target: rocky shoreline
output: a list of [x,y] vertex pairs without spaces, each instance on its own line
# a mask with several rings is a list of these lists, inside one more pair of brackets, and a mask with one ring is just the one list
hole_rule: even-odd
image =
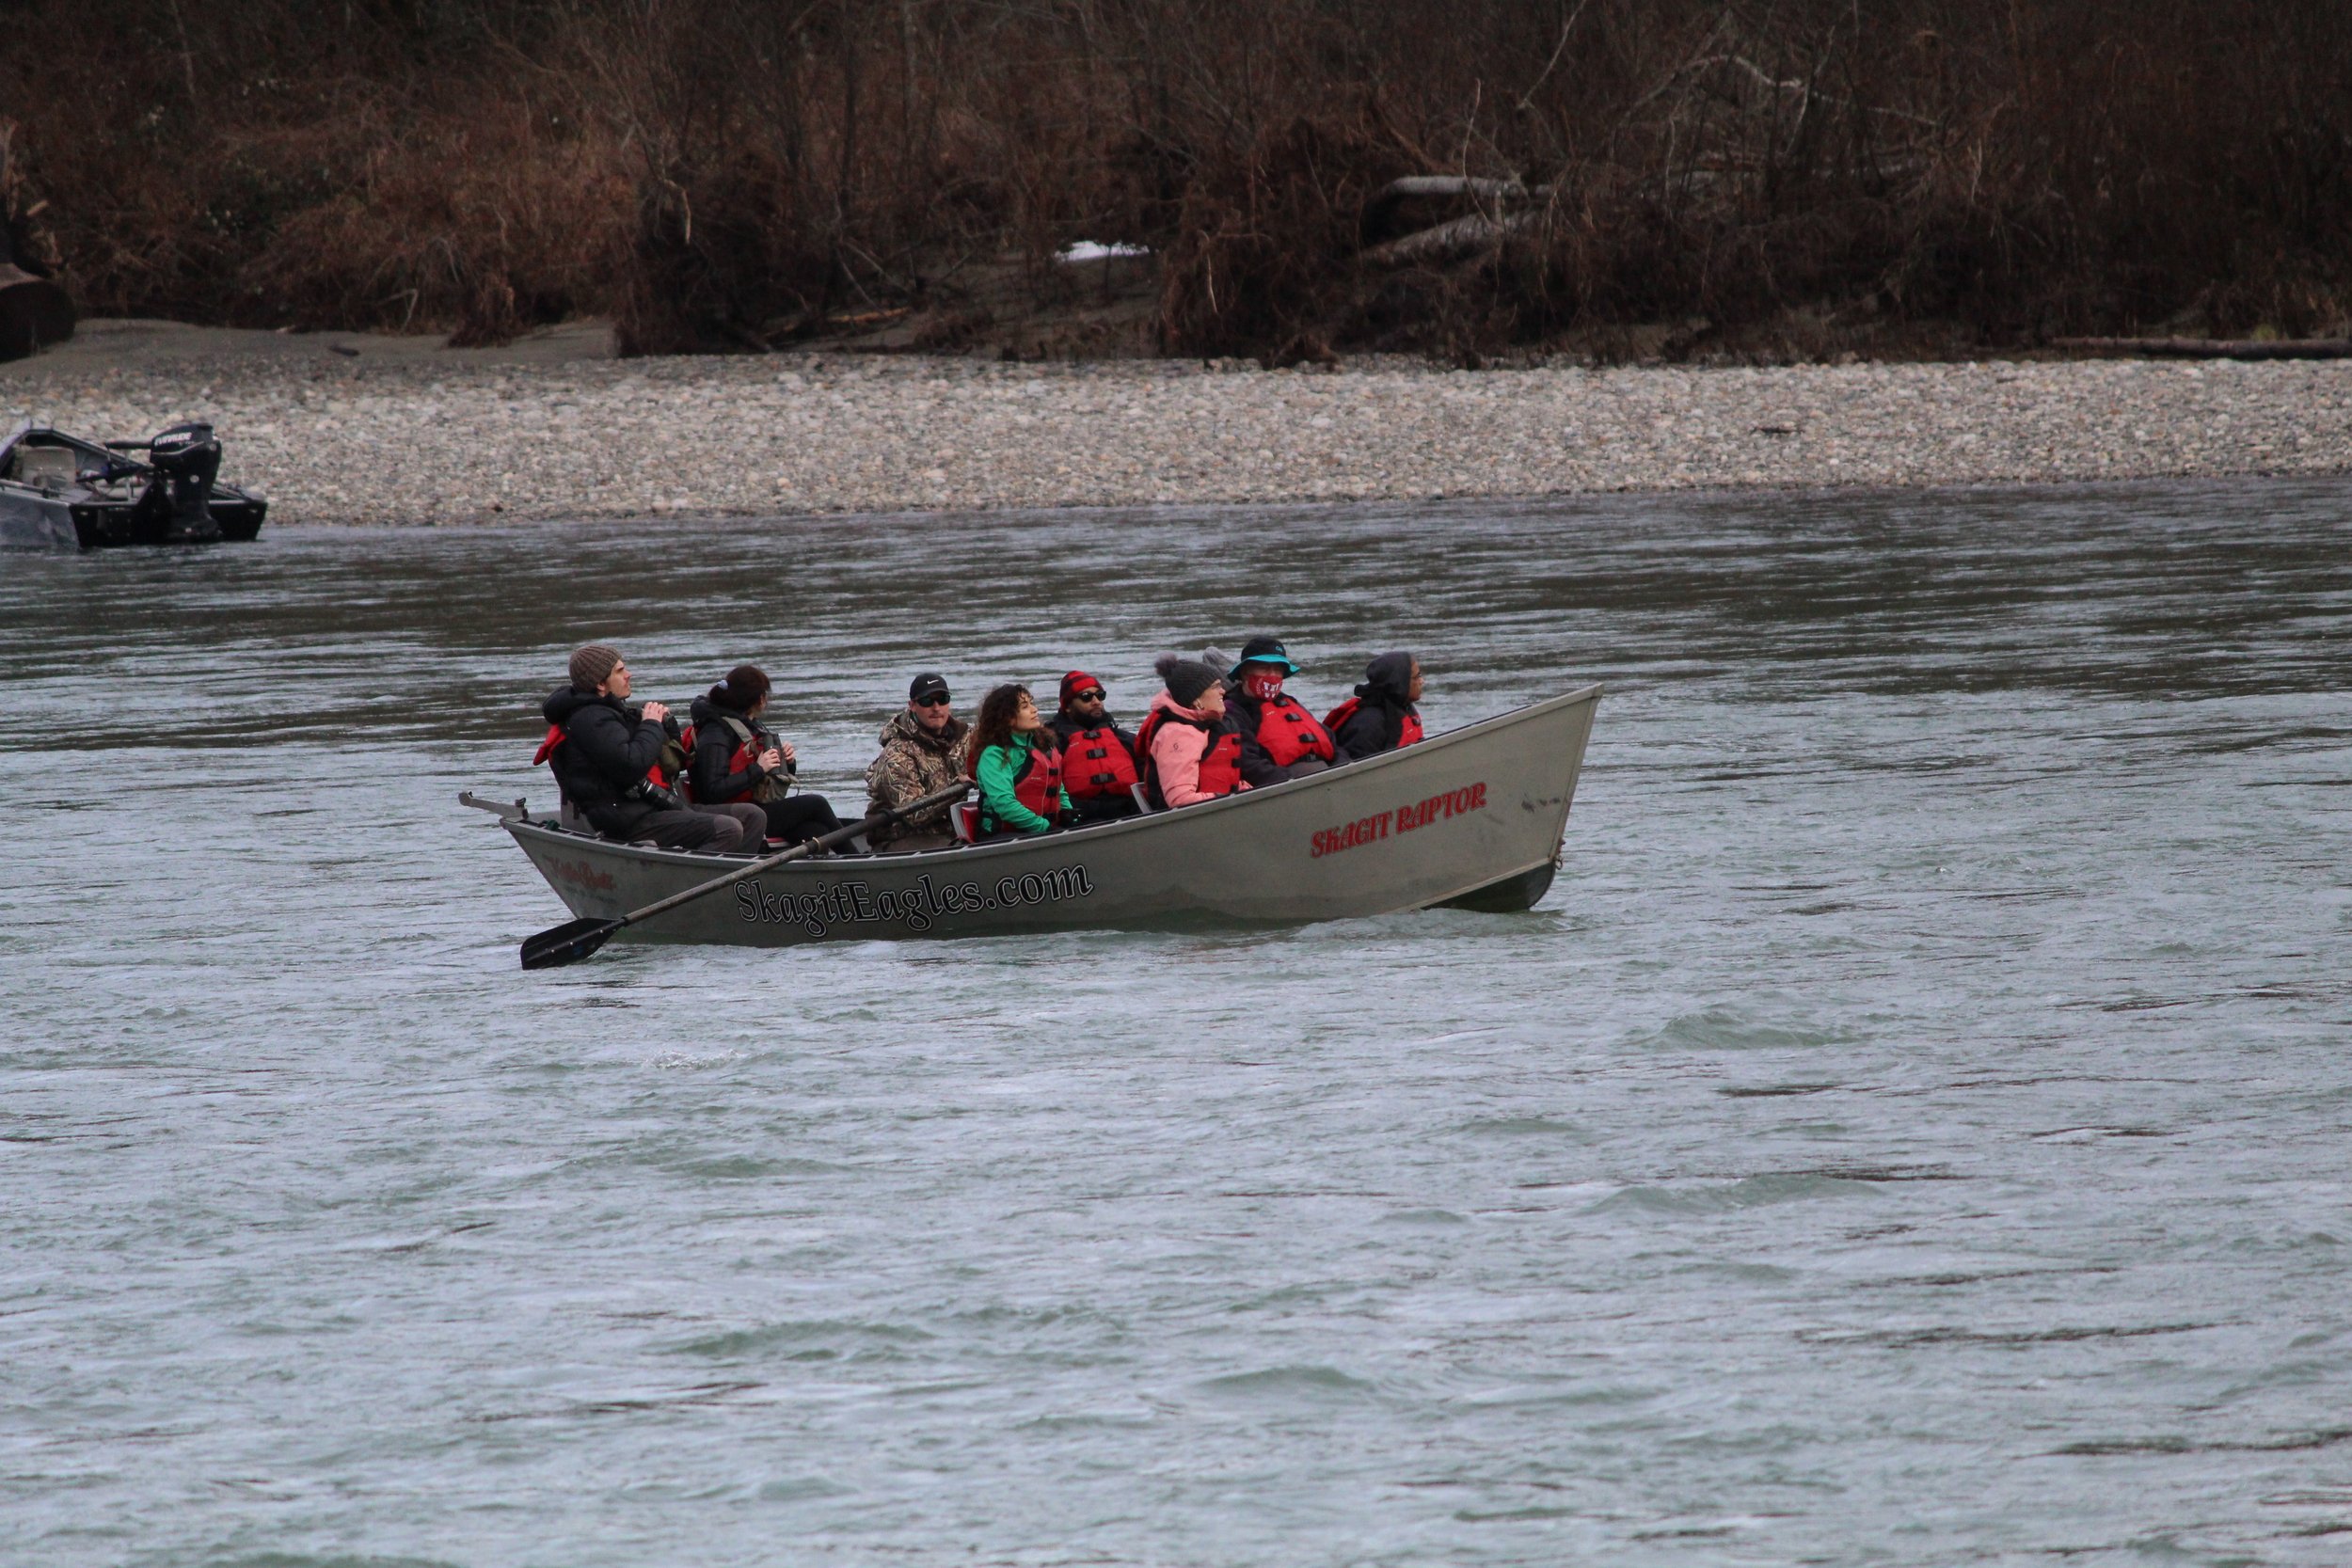
[[225,436],[229,477],[267,490],[275,524],[442,524],[526,519],[1450,498],[1712,487],[1904,486],[2352,471],[2352,362],[1988,361],[1754,368],[1542,368],[1458,372],[1414,361],[1352,361],[1335,371],[1266,372],[1247,364],[1124,360],[1022,364],[947,358],[829,355],[613,360],[580,337],[464,354],[395,341],[185,333],[172,347],[113,354],[97,339],[0,369],[0,418],[32,417],[95,436],[142,436],[178,418],[210,417]]

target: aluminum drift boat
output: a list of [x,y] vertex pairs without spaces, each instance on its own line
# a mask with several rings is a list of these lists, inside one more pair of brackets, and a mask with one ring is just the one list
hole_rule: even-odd
[[[842,855],[792,863],[628,927],[627,937],[772,947],[827,941],[967,936],[1199,922],[1294,923],[1357,917],[1444,904],[1499,912],[1529,909],[1550,886],[1600,687],[1597,685],[1330,771],[1196,806],[1029,838],[916,852]],[[626,846],[534,819],[519,801],[499,809],[502,825],[576,916],[613,918],[724,873],[729,857]]]
[[[263,521],[267,502],[257,494],[217,483],[222,451],[210,424],[192,422],[174,426],[145,441],[95,443],[27,422],[20,423],[0,441],[0,546],[67,549],[254,539]],[[145,451],[145,461],[126,455]]]

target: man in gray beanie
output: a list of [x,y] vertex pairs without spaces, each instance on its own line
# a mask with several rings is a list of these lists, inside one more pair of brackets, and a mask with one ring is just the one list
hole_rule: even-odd
[[[589,644],[574,652],[568,663],[568,683],[548,695],[542,712],[552,728],[542,756],[549,763],[564,800],[602,835],[618,840],[677,848],[732,851],[755,831],[746,818],[758,808],[714,807],[703,812],[687,807],[651,774],[669,738],[666,706],[650,701],[635,711],[624,705],[632,687],[630,673],[619,651],[606,644]],[[754,835],[746,847],[756,851],[762,840]]]
[[[571,686],[580,691],[597,692],[616,672],[623,669],[624,661],[618,649],[606,644],[593,643],[580,648],[570,656],[568,670]],[[618,695],[626,697],[628,689],[625,683]]]

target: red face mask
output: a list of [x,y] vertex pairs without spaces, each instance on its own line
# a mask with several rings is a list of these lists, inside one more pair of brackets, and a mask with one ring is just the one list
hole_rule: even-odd
[[1244,677],[1244,689],[1252,697],[1262,702],[1279,696],[1285,677],[1276,671],[1253,671]]

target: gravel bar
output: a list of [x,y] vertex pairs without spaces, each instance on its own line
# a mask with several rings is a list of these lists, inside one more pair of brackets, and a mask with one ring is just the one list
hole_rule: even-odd
[[226,440],[229,478],[263,486],[275,523],[452,524],[490,520],[1480,497],[1735,486],[1879,486],[2343,472],[2352,468],[2352,362],[1999,361],[1752,368],[1552,368],[1464,372],[1388,360],[1296,372],[1165,360],[1040,364],[831,355],[512,363],[340,360],[322,353],[52,369],[0,377],[0,407],[98,437],[143,435],[183,417],[211,418]]

